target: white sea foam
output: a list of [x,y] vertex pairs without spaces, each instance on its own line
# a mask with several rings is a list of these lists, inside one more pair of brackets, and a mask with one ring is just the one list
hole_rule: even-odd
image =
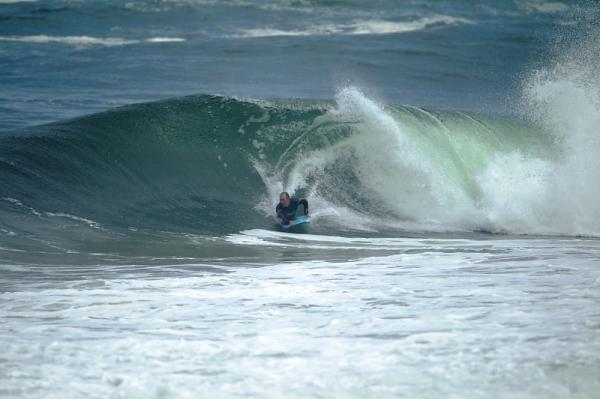
[[147,39],[144,41],[151,43],[179,43],[184,42],[187,40],[183,38],[173,37],[154,37],[152,38]]
[[41,35],[31,35],[27,36],[0,36],[0,41],[5,41],[31,43],[61,43],[80,47],[97,45],[110,47],[146,43],[173,43],[184,42],[185,38],[178,38],[156,37],[145,39],[128,39],[116,37],[107,37],[77,36],[63,36]]
[[597,78],[600,71],[600,59],[598,49],[598,33],[590,33],[588,37],[580,40],[578,45],[573,47],[560,56],[551,66],[535,71],[526,83],[524,93],[524,105],[529,117],[534,119],[548,131],[561,148],[561,158],[544,173],[542,167],[541,172],[548,183],[543,187],[530,186],[529,190],[537,194],[537,198],[532,198],[530,206],[540,208],[546,211],[553,220],[546,223],[547,229],[574,234],[585,234],[600,235],[600,205],[600,160],[597,155],[600,151],[600,136],[597,129],[600,124],[600,84]]
[[561,210],[546,203],[541,207],[538,201],[542,198],[548,198],[552,183],[549,177],[555,165],[550,162],[539,159],[531,159],[518,152],[508,154],[499,154],[493,157],[488,163],[485,170],[478,177],[478,182],[483,194],[481,205],[485,211],[485,215],[495,230],[518,232],[540,232],[541,223],[551,223],[554,216]]
[[306,36],[322,34],[324,33],[315,33],[318,31],[296,30],[286,30],[271,28],[257,28],[253,29],[249,29],[244,31],[236,37],[244,37],[253,38],[262,37],[285,36]]
[[[441,248],[439,239],[417,238],[373,237],[349,237],[314,234],[298,234],[261,229],[243,230],[236,234],[230,234],[224,237],[225,241],[240,245],[301,248],[347,250],[401,250],[409,247],[413,249],[418,248],[424,252]],[[462,248],[472,247],[479,248],[481,243],[474,241],[462,239],[444,239],[444,246],[455,245]],[[499,247],[502,243],[495,241],[495,245]]]
[[[0,384],[6,391],[33,398],[76,398],[84,391],[89,398],[123,397],[230,398],[315,398],[432,397],[479,398],[491,393],[499,397],[540,398],[591,398],[600,390],[598,352],[600,348],[598,304],[598,242],[550,240],[428,241],[432,247],[423,247],[421,240],[396,240],[390,253],[345,258],[339,250],[334,260],[307,260],[280,252],[282,260],[256,265],[235,261],[235,265],[222,266],[228,273],[187,270],[185,274],[174,276],[172,266],[164,265],[151,276],[108,273],[109,265],[99,265],[91,278],[87,272],[72,276],[82,266],[72,266],[51,279],[22,279],[24,272],[32,273],[32,266],[2,266],[1,286],[11,288],[0,292],[2,359],[0,363]],[[324,237],[308,237],[308,243]]]
[[557,146],[558,155],[552,159],[541,159],[526,153],[528,148],[509,153],[500,153],[490,159],[478,180],[482,194],[480,206],[484,216],[492,226],[504,231],[526,233],[600,235],[600,200],[600,160],[597,155],[600,151],[600,136],[597,131],[600,124],[600,84],[597,79],[600,62],[598,47],[598,33],[588,31],[588,36],[580,40],[579,44],[561,54],[546,67],[534,71],[524,84],[524,93],[521,108],[525,115],[544,128]]
[[467,19],[454,17],[443,15],[436,15],[411,21],[368,20],[363,20],[347,24],[332,24],[314,25],[293,29],[286,29],[271,27],[266,27],[250,29],[242,31],[237,37],[247,37],[251,38],[260,37],[283,36],[306,36],[337,35],[356,35],[381,34],[402,33],[422,30],[435,25],[453,25],[472,24],[473,22]]

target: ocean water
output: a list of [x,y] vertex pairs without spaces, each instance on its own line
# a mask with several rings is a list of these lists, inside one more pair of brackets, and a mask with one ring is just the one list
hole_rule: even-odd
[[[36,1],[0,0],[0,398],[597,398],[600,391],[600,59],[600,6],[595,1],[362,1],[306,0],[270,2],[254,0]],[[275,222],[274,207],[282,189],[309,199],[312,221],[304,231],[282,232]]]

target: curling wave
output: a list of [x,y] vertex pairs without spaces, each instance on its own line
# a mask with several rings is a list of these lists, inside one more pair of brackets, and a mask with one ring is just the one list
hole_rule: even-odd
[[[4,215],[2,231],[15,232],[19,227],[8,222],[19,215],[19,226],[52,215],[70,215],[72,220],[85,220],[88,227],[111,226],[186,231],[216,235],[248,228],[271,228],[277,192],[284,189],[309,198],[316,232],[339,232],[347,230],[456,231],[483,231],[535,234],[577,234],[596,235],[599,211],[595,195],[597,182],[592,153],[598,141],[560,140],[548,129],[508,119],[379,104],[353,87],[339,91],[335,102],[290,101],[267,102],[203,95],[126,107],[70,121],[41,126],[0,139],[0,212]],[[550,89],[540,83],[532,93],[552,95]],[[589,164],[583,171],[576,166],[582,153]],[[544,98],[543,103],[555,106],[553,101]]]

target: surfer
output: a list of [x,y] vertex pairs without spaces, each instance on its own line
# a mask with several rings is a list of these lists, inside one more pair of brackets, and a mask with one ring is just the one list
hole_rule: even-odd
[[281,192],[279,196],[279,203],[276,208],[277,217],[280,219],[281,224],[286,225],[293,225],[296,214],[297,209],[300,204],[302,204],[304,208],[304,214],[308,216],[308,203],[306,199],[298,199],[294,197],[290,197],[289,192]]

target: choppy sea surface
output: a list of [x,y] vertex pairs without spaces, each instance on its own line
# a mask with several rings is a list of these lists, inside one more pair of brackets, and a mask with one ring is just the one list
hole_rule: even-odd
[[[596,398],[600,389],[600,145],[600,6],[591,1],[204,1],[196,0],[94,1],[0,1],[0,398]],[[273,216],[278,195],[283,189],[308,199],[312,218],[308,229],[281,232]]]

